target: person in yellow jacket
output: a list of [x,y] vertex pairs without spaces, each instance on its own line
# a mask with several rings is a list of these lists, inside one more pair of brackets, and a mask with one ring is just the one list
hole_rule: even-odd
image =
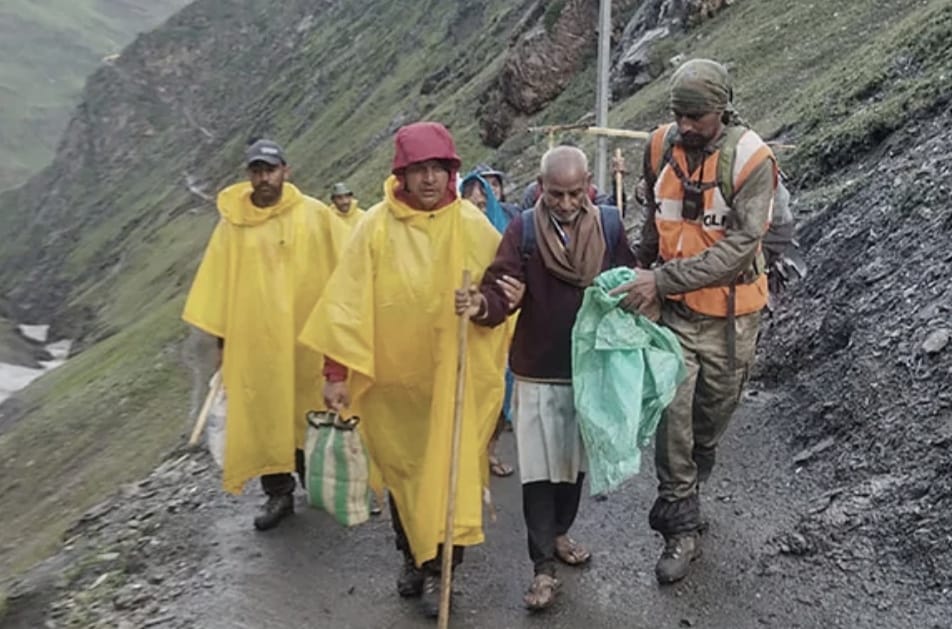
[[364,211],[359,207],[352,191],[344,182],[337,182],[332,189],[331,200],[335,210],[334,214],[344,221],[346,224],[352,228],[357,224],[364,215]]
[[361,416],[367,449],[391,495],[391,511],[398,547],[406,559],[397,584],[402,597],[421,597],[422,612],[431,617],[437,616],[440,593],[440,553],[452,551],[454,564],[462,560],[463,548],[483,542],[483,491],[488,481],[487,447],[501,408],[508,340],[504,329],[469,326],[462,443],[452,549],[443,549],[458,350],[458,322],[454,307],[454,290],[460,285],[464,268],[479,274],[492,262],[500,236],[478,208],[458,197],[454,184],[460,163],[451,134],[439,123],[421,122],[402,127],[396,134],[392,174],[384,184],[384,200],[370,209],[354,231],[342,255],[348,261],[337,268],[299,337],[301,342],[325,356],[325,402],[330,409],[348,410]]
[[286,180],[290,171],[281,146],[269,140],[257,140],[246,151],[248,180],[223,189],[217,199],[220,219],[212,235],[186,302],[183,320],[220,340],[222,374],[227,400],[223,484],[225,491],[239,494],[248,480],[260,476],[267,501],[253,523],[258,530],[271,529],[293,512],[294,470],[302,475],[306,416],[308,410],[323,408],[321,396],[314,389],[321,375],[322,356],[296,343],[297,336],[333,270],[348,231],[327,206],[306,195]]

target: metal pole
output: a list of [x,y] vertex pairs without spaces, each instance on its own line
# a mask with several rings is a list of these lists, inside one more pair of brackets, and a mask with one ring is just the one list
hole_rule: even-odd
[[[599,18],[598,75],[596,102],[596,126],[603,127],[608,127],[609,83],[611,23],[611,0],[600,0]],[[600,136],[597,141],[597,147],[595,165],[595,180],[599,191],[603,193],[607,191],[607,180],[608,144],[606,138]]]

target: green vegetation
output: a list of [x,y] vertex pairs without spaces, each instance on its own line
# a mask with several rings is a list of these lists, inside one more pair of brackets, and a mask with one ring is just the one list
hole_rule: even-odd
[[50,161],[60,136],[79,97],[86,76],[108,55],[117,53],[139,32],[153,28],[174,11],[186,4],[189,0],[162,0],[155,2],[140,0],[5,0],[0,6],[0,92],[4,105],[0,120],[0,148],[6,156],[0,172],[0,189],[19,184]]
[[[0,195],[0,232],[22,235],[0,247],[0,285],[5,291],[20,279],[15,263],[42,268],[44,279],[70,288],[56,322],[76,330],[86,351],[32,385],[21,397],[22,418],[0,437],[0,505],[7,534],[0,549],[0,573],[12,575],[51,550],[76,516],[126,481],[141,477],[180,439],[190,420],[191,380],[180,353],[186,329],[178,320],[182,299],[215,219],[215,209],[184,190],[183,171],[192,174],[210,191],[240,176],[241,151],[248,136],[268,134],[287,144],[296,182],[307,192],[324,199],[332,182],[347,179],[366,208],[378,200],[391,157],[391,133],[402,123],[420,119],[441,120],[453,129],[466,164],[491,160],[526,182],[546,145],[546,137],[517,133],[495,152],[480,145],[475,113],[527,1],[337,3],[308,18],[297,2],[283,14],[267,2],[202,0],[149,39],[148,53],[171,61],[146,76],[180,92],[212,137],[201,136],[183,114],[146,87],[97,75],[97,89],[86,92],[93,136],[107,138],[129,153],[122,162],[92,165],[57,182],[57,205],[31,198],[44,190]],[[868,149],[912,112],[925,110],[949,94],[950,9],[946,0],[860,0],[838,3],[743,0],[709,22],[664,44],[664,55],[711,56],[732,65],[740,111],[766,137],[781,134],[800,148],[781,157],[786,167],[808,178],[824,173]],[[666,72],[659,80],[612,108],[611,125],[648,130],[666,118]],[[592,111],[595,55],[564,93],[528,124],[573,123]],[[116,138],[103,118],[117,98],[147,112],[155,133]],[[641,144],[621,141],[631,164],[637,163]],[[567,133],[561,137],[592,147],[591,137]],[[160,72],[185,76],[181,86]]]

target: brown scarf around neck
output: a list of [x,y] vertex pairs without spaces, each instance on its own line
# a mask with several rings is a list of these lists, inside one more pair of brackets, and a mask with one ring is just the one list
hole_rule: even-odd
[[544,265],[548,272],[566,282],[583,288],[589,286],[602,269],[606,248],[599,208],[588,202],[573,223],[559,225],[568,239],[565,244],[548,210],[544,208],[540,199],[533,213],[539,251]]

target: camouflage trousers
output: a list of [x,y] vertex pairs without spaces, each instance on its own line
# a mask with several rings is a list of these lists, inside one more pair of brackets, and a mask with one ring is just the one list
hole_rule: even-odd
[[656,435],[656,466],[659,483],[658,497],[650,517],[651,527],[665,534],[695,531],[701,526],[697,494],[698,483],[708,480],[714,465],[717,445],[739,403],[743,389],[754,361],[761,314],[757,313],[736,317],[735,365],[731,370],[728,350],[727,319],[707,316],[692,311],[681,303],[667,300],[662,309],[662,324],[674,332],[682,345],[688,376],[678,389],[674,400],[665,411]]

